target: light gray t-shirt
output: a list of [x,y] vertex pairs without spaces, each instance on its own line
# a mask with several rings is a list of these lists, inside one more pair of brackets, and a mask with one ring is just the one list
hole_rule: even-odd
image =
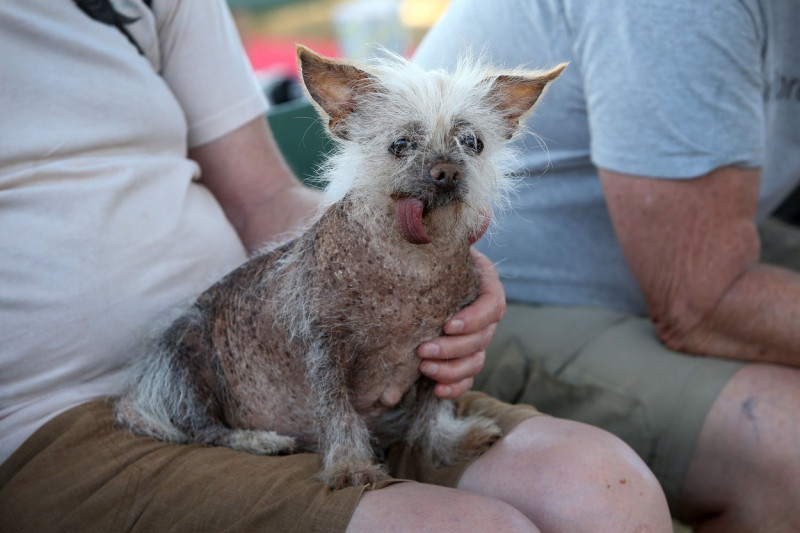
[[725,165],[763,168],[758,219],[768,216],[800,181],[800,1],[794,0],[649,0],[645,1],[597,0],[456,0],[420,46],[414,59],[428,68],[447,67],[466,50],[482,53],[496,66],[544,68],[569,60],[570,66],[552,86],[527,124],[534,133],[521,138],[520,180],[511,210],[496,217],[492,232],[481,241],[481,248],[496,262],[509,299],[541,304],[601,306],[645,314],[646,305],[616,241],[597,176],[596,166],[634,175],[675,179],[693,178]]

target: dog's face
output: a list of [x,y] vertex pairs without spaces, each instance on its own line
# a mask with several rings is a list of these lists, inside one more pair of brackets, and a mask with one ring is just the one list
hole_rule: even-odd
[[[546,72],[488,72],[472,62],[462,61],[451,75],[440,71],[426,72],[416,65],[395,56],[360,68],[350,63],[324,58],[303,47],[298,47],[298,56],[305,88],[328,123],[330,135],[341,143],[341,151],[334,161],[335,168],[329,174],[336,195],[357,194],[371,207],[393,202],[401,235],[409,242],[420,244],[430,241],[423,220],[447,207],[461,214],[459,222],[473,232],[483,228],[492,203],[502,191],[508,155],[506,144],[539,99],[546,86],[560,74],[565,64]],[[452,222],[453,213],[449,213],[445,218]]]

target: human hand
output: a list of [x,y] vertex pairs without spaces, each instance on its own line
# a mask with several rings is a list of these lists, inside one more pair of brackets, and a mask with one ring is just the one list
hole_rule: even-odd
[[486,256],[471,247],[471,255],[479,273],[480,285],[478,299],[451,317],[444,326],[444,335],[421,344],[417,353],[423,360],[420,365],[420,371],[437,382],[433,393],[444,400],[457,398],[472,387],[474,378],[482,368],[485,361],[485,351],[495,332],[497,324],[504,314],[506,309],[505,294],[494,265]]

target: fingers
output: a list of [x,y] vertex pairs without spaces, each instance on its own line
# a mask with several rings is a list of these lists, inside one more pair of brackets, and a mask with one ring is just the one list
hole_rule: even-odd
[[474,302],[457,313],[445,324],[443,332],[447,335],[457,335],[477,332],[499,321],[505,313],[506,307],[505,294],[497,272],[492,262],[484,255],[472,247],[470,251],[475,265],[479,273],[480,284],[478,297]]
[[418,354],[423,360],[420,364],[420,372],[437,382],[434,389],[434,395],[444,399],[455,399],[473,386],[474,377],[482,368],[485,361],[485,352],[496,330],[497,324],[504,314],[506,308],[504,291],[493,263],[485,256],[472,247],[470,251],[479,275],[479,296],[474,302],[454,315],[444,326],[444,335],[419,345]]
[[434,388],[434,395],[442,399],[456,399],[472,388],[473,384],[473,378],[467,378],[456,383],[448,384],[437,383]]
[[497,326],[493,324],[476,333],[456,336],[443,336],[422,344],[418,350],[418,354],[423,358],[419,368],[422,373],[437,382],[434,388],[434,394],[438,397],[445,399],[455,399],[471,388],[474,376],[479,373],[485,362],[485,351]]
[[459,359],[476,353],[485,351],[495,333],[497,325],[494,323],[475,333],[459,335],[449,335],[441,336],[421,344],[417,353],[422,359],[443,361]]
[[420,364],[420,371],[425,375],[440,383],[447,384],[452,384],[475,376],[482,368],[485,361],[485,351],[479,351],[466,356],[453,359],[425,359]]

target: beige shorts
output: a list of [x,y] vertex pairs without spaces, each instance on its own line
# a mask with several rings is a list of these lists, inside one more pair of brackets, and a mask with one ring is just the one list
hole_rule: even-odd
[[[0,467],[0,531],[19,532],[68,531],[217,532],[228,531],[333,532],[345,530],[364,487],[353,487],[335,491],[311,478],[321,467],[321,456],[305,453],[282,456],[258,456],[221,447],[169,444],[126,432],[114,424],[111,409],[105,401],[96,401],[75,408],[53,419],[40,429]],[[433,469],[400,445],[388,450],[386,464],[393,478],[382,485],[408,480],[454,487],[470,462]],[[473,392],[463,396],[458,405],[462,413],[481,413],[496,420],[505,433],[517,424],[539,412],[529,406],[512,406]]]
[[476,381],[476,388],[505,401],[531,403],[543,412],[555,416],[585,422],[605,429],[622,438],[645,460],[661,482],[671,506],[675,504],[699,431],[712,404],[722,388],[742,364],[734,361],[681,354],[667,349],[656,339],[652,324],[646,319],[612,311],[590,308],[539,307],[510,304],[487,355],[486,365]]

